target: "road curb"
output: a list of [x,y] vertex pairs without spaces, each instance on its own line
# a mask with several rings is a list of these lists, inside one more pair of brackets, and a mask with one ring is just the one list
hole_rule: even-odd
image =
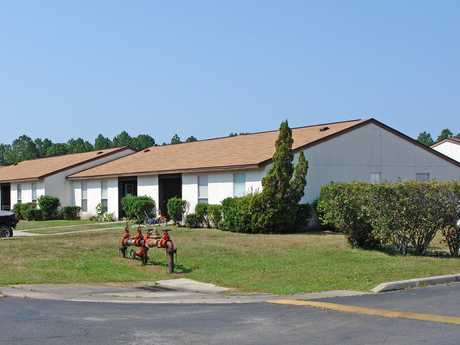
[[377,293],[407,289],[411,288],[422,287],[441,284],[460,282],[460,274],[451,274],[453,275],[431,276],[433,277],[419,278],[399,281],[382,283],[375,287],[370,291]]

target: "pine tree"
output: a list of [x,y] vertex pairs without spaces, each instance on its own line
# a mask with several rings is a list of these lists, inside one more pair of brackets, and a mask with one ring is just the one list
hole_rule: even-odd
[[286,232],[293,229],[290,227],[294,226],[297,212],[298,204],[304,194],[306,183],[306,176],[308,169],[308,164],[302,151],[299,156],[299,162],[294,170],[293,163],[294,153],[292,149],[293,140],[292,133],[286,120],[280,124],[279,136],[275,144],[275,151],[272,162],[272,166],[266,177],[263,178],[262,183],[263,188],[260,194],[255,195],[251,208],[254,230],[258,232]]
[[178,134],[175,134],[172,138],[170,144],[178,144],[182,142]]
[[453,136],[452,130],[451,132],[448,128],[446,128],[442,130],[440,135],[438,136],[437,141],[438,142],[442,141],[443,140]]
[[112,141],[107,137],[105,137],[101,134],[99,134],[95,140],[95,144],[94,146],[95,150],[99,150],[111,148],[112,146]]
[[290,197],[292,203],[297,204],[301,200],[304,194],[305,189],[306,185],[306,177],[308,170],[308,163],[306,160],[303,152],[301,152],[299,156],[299,160],[296,166],[294,171],[294,175],[290,185],[291,191]]
[[432,139],[431,134],[425,131],[421,133],[420,133],[418,137],[417,136],[417,141],[427,146],[431,146],[434,144],[434,140]]

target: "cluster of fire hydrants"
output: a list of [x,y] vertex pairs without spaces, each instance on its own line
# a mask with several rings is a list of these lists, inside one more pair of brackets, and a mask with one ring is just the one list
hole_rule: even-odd
[[[148,263],[149,259],[148,255],[149,249],[153,248],[164,249],[168,260],[168,273],[174,273],[174,256],[177,255],[177,251],[169,235],[169,229],[162,229],[162,235],[159,234],[158,230],[148,229],[145,234],[142,233],[142,229],[140,225],[138,227],[135,235],[131,238],[129,227],[128,223],[124,228],[124,232],[120,243],[119,254],[124,258],[140,259],[144,265]],[[138,250],[132,249],[128,254],[128,247],[131,246],[138,247]]]

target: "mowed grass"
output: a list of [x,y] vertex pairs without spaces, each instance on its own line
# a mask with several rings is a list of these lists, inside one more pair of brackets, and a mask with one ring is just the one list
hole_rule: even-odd
[[44,228],[55,227],[79,226],[86,224],[93,225],[97,223],[90,220],[59,220],[37,221],[30,221],[20,220],[17,226],[17,230],[24,230]]
[[256,235],[237,234],[215,230],[199,230],[175,229],[170,233],[178,249],[178,274],[166,275],[166,258],[163,250],[151,250],[150,255],[156,265],[141,266],[140,262],[119,258],[116,253],[123,226],[119,223],[119,229],[91,233],[67,234],[56,236],[42,236],[0,241],[0,285],[28,283],[68,283],[149,281],[179,277],[185,277],[247,291],[286,294],[341,289],[368,290],[381,282],[460,272],[460,259],[434,257],[394,256],[382,252],[351,249],[341,234]]
[[94,223],[92,224],[84,224],[71,226],[59,227],[51,227],[45,228],[46,227],[23,230],[26,232],[37,234],[60,234],[77,232],[84,231],[88,231],[104,229],[119,229],[121,224],[107,223]]

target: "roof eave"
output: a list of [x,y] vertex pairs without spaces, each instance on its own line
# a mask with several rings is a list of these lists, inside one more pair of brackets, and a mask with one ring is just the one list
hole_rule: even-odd
[[186,173],[223,172],[227,171],[248,170],[256,169],[260,168],[260,165],[256,163],[252,164],[236,165],[229,166],[209,167],[201,168],[179,169],[170,170],[150,171],[135,172],[106,174],[86,176],[74,176],[72,175],[67,177],[68,180],[78,180],[101,179],[105,179],[121,177],[132,176],[143,176],[156,175],[171,174]]
[[34,177],[32,178],[24,178],[12,179],[0,180],[0,184],[15,183],[21,183],[34,182],[38,182],[43,178],[39,177]]

